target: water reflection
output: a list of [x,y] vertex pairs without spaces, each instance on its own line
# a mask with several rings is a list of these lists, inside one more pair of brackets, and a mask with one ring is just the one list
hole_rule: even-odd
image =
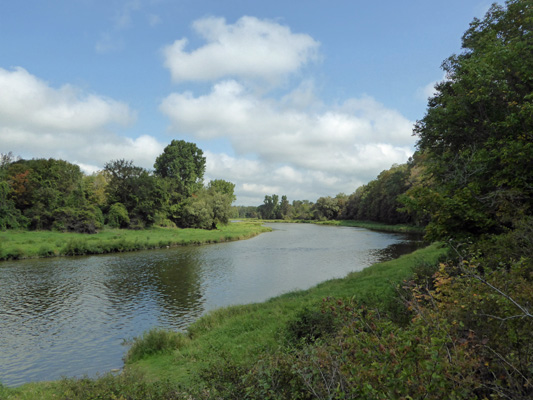
[[122,366],[123,340],[139,335],[154,326],[183,329],[205,312],[216,307],[262,301],[293,289],[305,289],[327,279],[344,276],[350,271],[359,270],[375,262],[394,256],[391,252],[406,251],[398,246],[411,242],[405,236],[373,232],[362,229],[290,224],[273,224],[274,232],[244,241],[197,247],[187,247],[164,250],[99,256],[18,261],[0,263],[0,382],[9,385],[17,385],[28,381],[57,379],[62,376],[92,375]]

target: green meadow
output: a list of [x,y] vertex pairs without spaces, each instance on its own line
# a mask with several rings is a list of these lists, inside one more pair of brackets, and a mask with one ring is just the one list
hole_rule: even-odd
[[194,245],[225,242],[249,238],[270,230],[256,221],[244,221],[220,226],[214,230],[195,229],[191,228],[184,229],[156,227],[140,230],[111,229],[107,228],[96,234],[70,233],[51,231],[0,231],[0,260],[14,260],[28,258],[99,254],[163,248],[181,245]]

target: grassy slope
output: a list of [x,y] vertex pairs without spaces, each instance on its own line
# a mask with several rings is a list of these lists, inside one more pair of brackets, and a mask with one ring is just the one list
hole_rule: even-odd
[[231,223],[216,230],[188,229],[160,228],[153,228],[142,230],[130,230],[106,229],[96,234],[67,233],[50,231],[0,231],[0,260],[87,254],[97,254],[158,248],[179,245],[214,243],[248,238],[270,230],[256,221],[245,221],[247,222]]
[[154,356],[139,361],[127,367],[143,371],[149,379],[169,378],[187,385],[192,383],[200,370],[211,363],[225,359],[229,359],[236,363],[257,358],[258,354],[274,350],[280,345],[281,331],[286,322],[292,319],[302,309],[322,301],[326,297],[353,297],[359,301],[384,302],[392,295],[395,285],[409,276],[414,265],[424,262],[434,263],[445,250],[434,244],[430,246],[394,260],[374,265],[360,272],[351,273],[345,278],[326,281],[308,290],[288,293],[263,303],[229,307],[216,310],[201,318],[190,327],[181,348],[173,353]]

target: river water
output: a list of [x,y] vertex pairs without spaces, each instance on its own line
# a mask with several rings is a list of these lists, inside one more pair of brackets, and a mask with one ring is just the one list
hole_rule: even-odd
[[392,258],[414,249],[416,242],[405,235],[375,232],[357,228],[322,226],[307,224],[271,224],[273,231],[248,240],[219,244],[96,256],[27,260],[0,263],[0,382],[8,386],[16,386],[30,381],[53,380],[65,376],[90,376],[122,367],[122,357],[127,349],[122,343],[153,327],[159,327],[182,330],[207,311],[218,307],[264,301],[269,298],[289,291],[308,288],[328,279],[346,276],[348,272],[360,270],[376,262]]

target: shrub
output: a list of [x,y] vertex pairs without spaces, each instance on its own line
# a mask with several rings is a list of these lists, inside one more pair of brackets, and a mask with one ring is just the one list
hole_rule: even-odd
[[64,247],[61,249],[61,253],[67,255],[84,255],[89,253],[88,248],[87,242],[85,240],[77,238],[73,238],[68,240]]
[[154,328],[144,333],[141,337],[134,338],[131,342],[131,346],[125,357],[125,363],[131,363],[151,355],[169,352],[177,349],[182,346],[186,338],[183,334],[173,331],[158,328]]
[[288,322],[286,329],[286,338],[289,344],[298,346],[303,343],[308,343],[313,342],[320,338],[330,335],[335,331],[334,315],[330,313],[324,313],[319,310],[305,308],[299,312],[294,319]]
[[147,399],[156,400],[176,400],[186,398],[177,386],[167,380],[162,380],[155,382],[148,382],[141,376],[130,372],[126,372],[119,375],[107,374],[96,379],[83,378],[79,379],[75,378],[65,379],[59,382],[57,391],[61,392],[61,398],[72,400],[122,399],[135,400],[143,400]]
[[57,230],[64,231],[82,233],[96,233],[102,226],[102,214],[100,209],[94,206],[90,206],[82,209],[78,209],[66,207],[55,210],[53,214],[54,222],[52,227]]
[[39,258],[40,257],[48,257],[55,256],[55,252],[51,245],[47,244],[42,244],[44,245],[41,245],[38,251]]
[[114,228],[127,228],[130,223],[130,219],[126,207],[121,203],[116,203],[111,206],[107,217],[107,221],[108,225]]

